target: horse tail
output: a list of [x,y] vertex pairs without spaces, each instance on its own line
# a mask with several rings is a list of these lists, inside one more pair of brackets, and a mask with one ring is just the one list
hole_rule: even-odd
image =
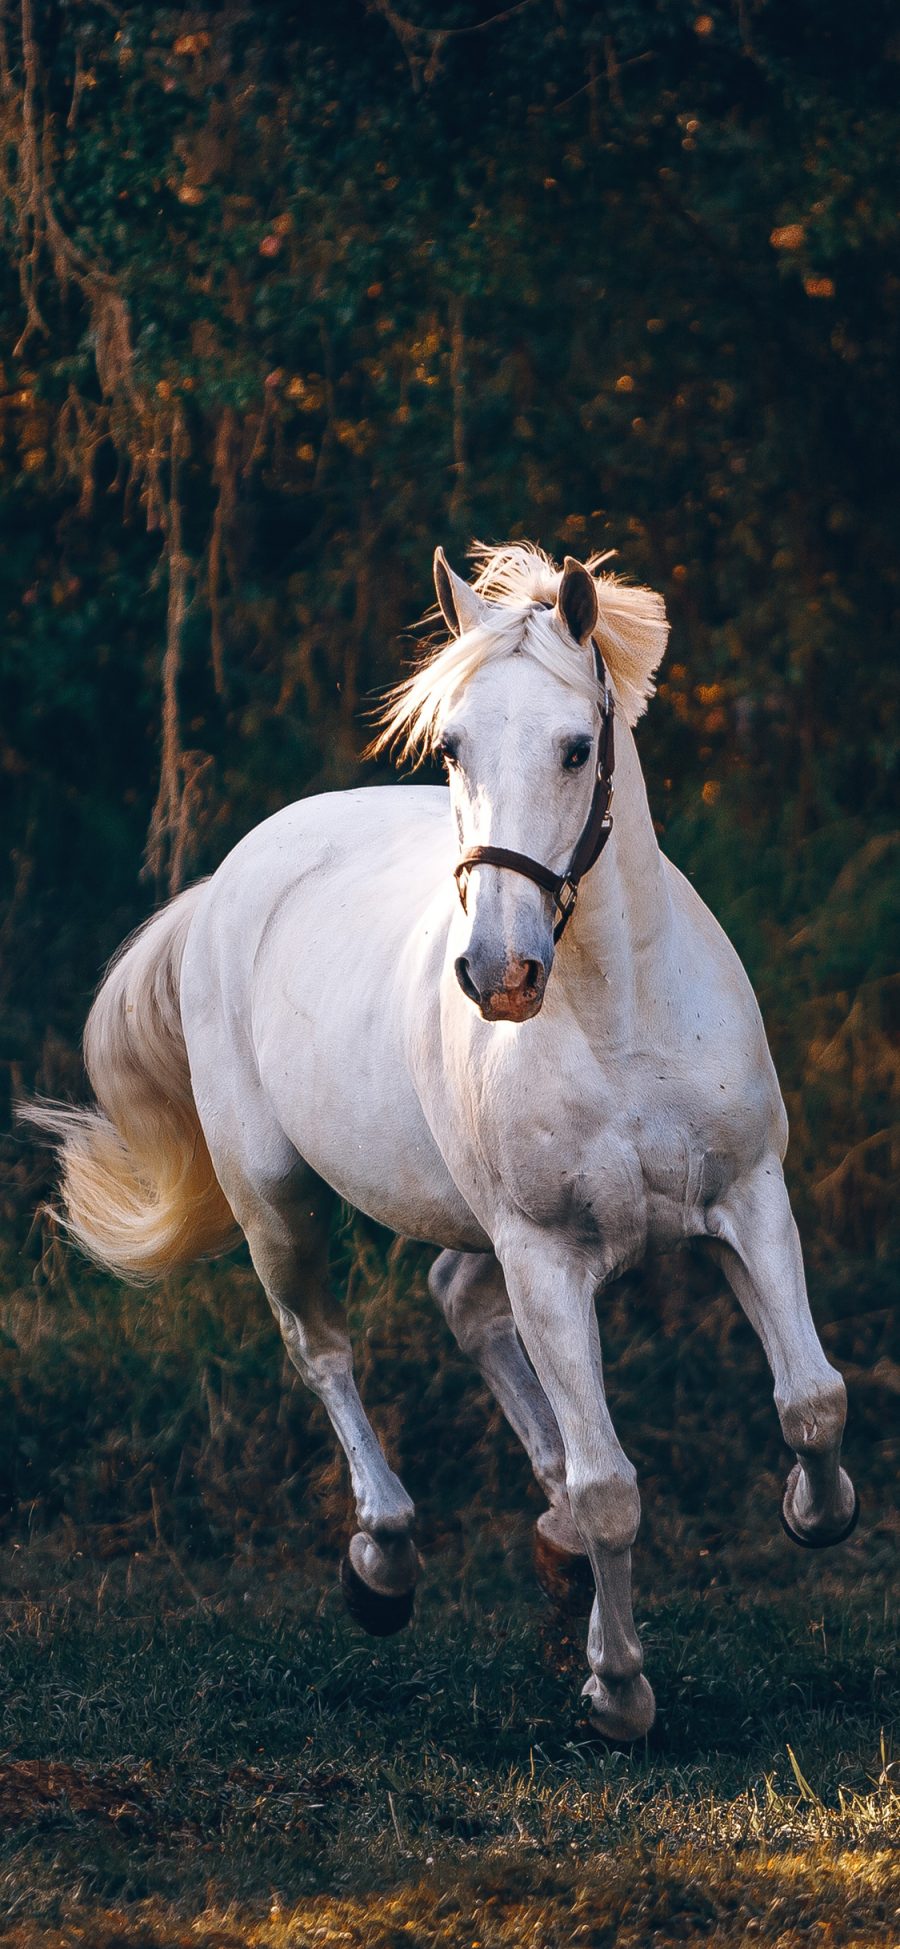
[[179,1001],[179,978],[186,939],[200,890],[198,885],[178,895],[124,943],[110,965],[88,1017],[84,1038],[85,1064],[97,1106],[83,1109],[39,1100],[21,1113],[59,1143],[62,1208],[56,1215],[85,1253],[103,1267],[139,1285],[229,1246],[236,1232],[233,1216],[215,1175],[193,1097]]

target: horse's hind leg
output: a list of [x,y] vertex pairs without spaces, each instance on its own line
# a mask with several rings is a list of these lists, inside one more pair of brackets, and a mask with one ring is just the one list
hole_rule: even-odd
[[289,1175],[263,1195],[244,1184],[240,1193],[233,1193],[233,1206],[248,1240],[253,1263],[279,1325],[286,1350],[301,1377],[323,1403],[347,1458],[359,1525],[342,1567],[342,1586],[348,1606],[358,1622],[375,1635],[387,1635],[401,1628],[410,1618],[419,1563],[413,1540],[414,1509],[410,1497],[388,1464],[363,1407],[354,1379],[351,1346],[342,1311],[330,1290],[328,1272],[328,1214],[334,1195],[299,1160]]
[[758,1334],[772,1370],[776,1405],[785,1441],[798,1457],[787,1483],[781,1518],[788,1535],[797,1543],[812,1549],[842,1542],[855,1528],[859,1507],[853,1486],[839,1460],[846,1413],[846,1393],[842,1377],[828,1362],[815,1329],[808,1303],[800,1244],[778,1158],[772,1155],[736,1184],[708,1216],[712,1246],[746,1314]]
[[444,1251],[435,1262],[428,1277],[430,1289],[461,1349],[471,1358],[528,1455],[536,1478],[547,1497],[549,1507],[537,1521],[534,1564],[543,1587],[555,1600],[573,1608],[589,1610],[593,1594],[593,1578],[584,1545],[572,1519],[565,1480],[565,1455],[561,1435],[547,1396],[523,1352],[513,1320],[502,1269],[493,1254]]

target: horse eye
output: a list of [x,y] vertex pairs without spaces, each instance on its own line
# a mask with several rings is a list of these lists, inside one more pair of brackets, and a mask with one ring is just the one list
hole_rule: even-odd
[[457,762],[458,755],[458,746],[452,738],[442,736],[437,745],[437,754],[449,767]]
[[589,740],[583,739],[573,743],[566,749],[563,759],[563,767],[569,771],[579,771],[586,763],[591,753],[591,744]]

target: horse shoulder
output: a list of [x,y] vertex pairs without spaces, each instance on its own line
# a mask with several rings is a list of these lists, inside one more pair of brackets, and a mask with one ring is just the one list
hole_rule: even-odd
[[738,1150],[763,1144],[785,1152],[788,1123],[759,1005],[746,970],[730,938],[690,882],[669,861],[665,862],[672,904],[673,928],[670,952],[681,1058],[689,1078],[690,1097],[695,1106],[706,1105],[707,1119],[723,1130],[723,1141]]

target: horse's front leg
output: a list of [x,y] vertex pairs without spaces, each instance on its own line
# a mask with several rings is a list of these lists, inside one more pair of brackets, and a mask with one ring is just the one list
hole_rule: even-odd
[[573,1523],[566,1486],[565,1454],[559,1429],[546,1394],[521,1348],[501,1268],[494,1254],[446,1250],[435,1261],[429,1274],[429,1288],[461,1349],[471,1358],[527,1453],[536,1478],[547,1498],[548,1508],[538,1519],[535,1536],[535,1566],[543,1587],[555,1600],[573,1608],[584,1608],[593,1584],[582,1541]]
[[631,1548],[639,1527],[640,1505],[635,1471],[618,1442],[606,1401],[594,1297],[604,1269],[586,1260],[566,1238],[542,1231],[517,1217],[497,1227],[495,1241],[516,1325],[551,1406],[563,1440],[569,1508],[593,1568],[596,1589],[587,1647],[592,1676],[585,1687],[596,1728],[612,1739],[631,1740],[647,1733],[656,1714],[653,1693],[642,1673],[643,1656],[633,1620],[631,1590]]
[[842,1377],[828,1362],[815,1329],[808,1302],[800,1244],[778,1157],[771,1155],[735,1184],[708,1216],[712,1248],[763,1346],[773,1374],[775,1399],[785,1441],[798,1457],[787,1484],[782,1511],[784,1526],[793,1540],[806,1547],[823,1547],[842,1542],[855,1528],[859,1506],[850,1478],[839,1464],[846,1413],[846,1392]]
[[419,1562],[413,1539],[414,1504],[388,1463],[362,1404],[354,1378],[351,1346],[342,1311],[329,1288],[327,1206],[332,1194],[301,1166],[289,1182],[263,1197],[246,1186],[237,1211],[249,1245],[252,1259],[280,1328],[286,1351],[301,1377],[323,1403],[348,1461],[359,1526],[342,1565],[342,1590],[353,1617],[374,1635],[389,1635],[410,1621]]

